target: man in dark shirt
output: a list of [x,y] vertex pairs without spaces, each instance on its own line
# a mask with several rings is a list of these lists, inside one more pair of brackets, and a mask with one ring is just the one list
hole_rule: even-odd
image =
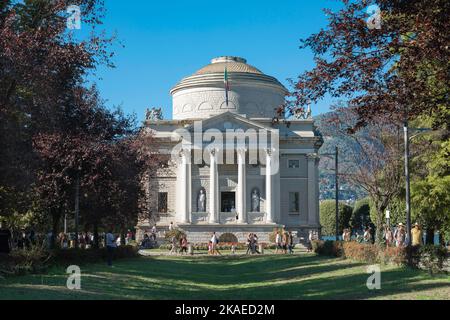
[[4,253],[9,254],[11,249],[11,232],[7,229],[2,228],[1,223],[0,226],[0,253]]

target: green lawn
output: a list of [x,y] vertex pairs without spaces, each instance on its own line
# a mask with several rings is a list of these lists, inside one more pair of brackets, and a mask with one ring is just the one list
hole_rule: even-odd
[[189,257],[179,257],[159,256],[117,261],[112,269],[103,264],[93,264],[82,267],[81,291],[73,291],[66,289],[66,275],[63,269],[53,269],[46,275],[30,275],[0,280],[0,299],[450,299],[450,275],[441,275],[432,277],[424,272],[390,266],[382,268],[381,290],[368,290],[366,286],[367,275],[365,265],[347,260],[325,258],[312,255],[267,255],[263,256],[233,256],[213,257],[209,256]]

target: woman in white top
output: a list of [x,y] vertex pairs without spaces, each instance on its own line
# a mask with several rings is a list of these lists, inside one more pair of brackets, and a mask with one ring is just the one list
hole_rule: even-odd
[[276,249],[275,253],[278,253],[279,248],[280,250],[282,249],[281,240],[281,236],[277,231],[275,241],[276,245]]
[[210,241],[211,241],[211,254],[214,255],[216,254],[216,247],[217,241],[217,237],[214,231],[213,234]]

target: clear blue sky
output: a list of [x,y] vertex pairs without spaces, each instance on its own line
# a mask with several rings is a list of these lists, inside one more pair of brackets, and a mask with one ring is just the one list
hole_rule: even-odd
[[[311,68],[313,62],[310,50],[299,50],[300,39],[318,31],[326,25],[327,19],[321,8],[338,8],[341,2],[334,0],[303,0],[257,1],[251,0],[229,1],[195,0],[190,1],[182,0],[161,1],[137,0],[130,1],[106,0],[107,11],[103,27],[108,33],[117,33],[119,39],[126,47],[114,47],[116,69],[100,67],[93,79],[97,83],[103,98],[107,100],[107,106],[121,105],[126,113],[136,113],[139,121],[143,120],[146,107],[163,106],[164,118],[171,118],[172,114],[171,98],[169,91],[180,79],[191,74],[201,67],[209,63],[211,58],[224,55],[232,55],[246,58],[248,63],[273,76],[287,86],[287,78],[294,78],[303,71]],[[315,115],[328,111],[331,100],[327,98],[312,108]]]

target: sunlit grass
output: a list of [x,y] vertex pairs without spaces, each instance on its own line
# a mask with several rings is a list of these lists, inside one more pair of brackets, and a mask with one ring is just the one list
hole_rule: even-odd
[[333,259],[309,255],[269,255],[265,256],[226,256],[222,257],[200,256],[195,257],[166,256],[144,257],[135,259],[116,261],[112,269],[103,264],[94,264],[82,266],[81,291],[72,291],[65,288],[67,277],[63,268],[55,268],[45,275],[29,275],[0,280],[0,299],[450,299],[450,279],[449,275],[430,276],[424,272],[392,266],[382,266],[382,279],[381,290],[368,290],[366,286],[367,274],[366,265],[349,260]]

